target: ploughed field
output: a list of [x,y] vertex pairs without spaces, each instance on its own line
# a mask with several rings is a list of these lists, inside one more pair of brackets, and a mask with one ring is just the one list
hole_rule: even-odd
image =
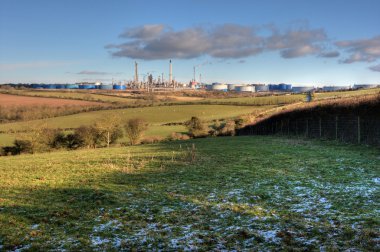
[[2,107],[29,106],[43,106],[41,105],[53,107],[62,106],[99,106],[104,105],[101,103],[88,101],[74,100],[67,99],[49,98],[36,97],[24,96],[15,95],[3,94],[0,93],[0,106]]
[[379,250],[379,224],[380,151],[372,147],[345,145],[336,143],[289,138],[256,137],[229,137],[211,138],[118,148],[58,152],[0,158],[0,250],[81,250],[108,251],[131,250],[267,250],[274,249],[287,250],[295,248],[302,250]]

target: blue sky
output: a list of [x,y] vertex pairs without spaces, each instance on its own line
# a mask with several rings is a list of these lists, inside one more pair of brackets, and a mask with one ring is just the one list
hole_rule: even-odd
[[204,82],[285,83],[316,85],[342,85],[358,83],[380,83],[380,0],[329,0],[247,1],[236,0],[232,1],[202,0],[184,1],[80,0],[32,0],[0,0],[0,83],[13,82],[45,82],[60,83],[98,80],[109,83],[112,78],[116,80],[129,80],[133,78],[135,60],[139,62],[140,74],[152,73],[155,77],[162,74],[168,79],[168,60],[172,59],[175,80],[187,82],[193,78],[193,66],[197,66],[197,79],[200,73]]

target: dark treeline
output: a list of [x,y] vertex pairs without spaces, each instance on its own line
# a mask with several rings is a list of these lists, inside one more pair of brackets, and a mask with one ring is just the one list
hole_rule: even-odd
[[288,111],[284,111],[261,120],[252,125],[247,126],[237,131],[237,135],[270,135],[274,134],[302,136],[312,138],[316,138],[336,140],[345,142],[371,144],[380,146],[380,95],[358,98],[354,98],[317,104],[312,104],[305,107]]

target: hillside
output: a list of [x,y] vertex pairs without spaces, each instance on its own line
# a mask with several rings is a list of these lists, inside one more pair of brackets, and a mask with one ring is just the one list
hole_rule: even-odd
[[307,141],[298,139],[259,136],[261,137],[223,137],[131,147],[36,154],[0,158],[0,249],[11,250],[21,249],[34,250],[86,250],[107,251],[128,249],[145,250],[161,249],[166,250],[233,250],[260,250],[297,248],[301,250],[378,250],[379,202],[380,162],[378,149],[362,146],[340,145],[330,142]]

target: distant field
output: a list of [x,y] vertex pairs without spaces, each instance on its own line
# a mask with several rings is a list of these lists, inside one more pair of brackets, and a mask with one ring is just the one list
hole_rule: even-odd
[[59,128],[76,128],[82,125],[89,125],[95,122],[96,120],[112,114],[120,116],[122,119],[126,119],[138,117],[142,118],[155,125],[172,122],[181,122],[189,120],[193,115],[205,120],[228,118],[246,114],[253,112],[259,112],[271,108],[271,106],[262,106],[258,107],[244,106],[212,105],[175,105],[171,106],[162,106],[138,108],[134,108],[113,110],[106,110],[89,112],[40,120],[36,120],[27,122],[0,124],[0,131],[17,130],[24,129],[34,124],[38,124],[45,121],[50,127]]
[[365,95],[377,94],[380,93],[380,88],[375,88],[373,89],[363,89],[351,91],[330,92],[318,93],[315,94],[315,98],[318,99],[327,99],[342,98],[358,96]]
[[25,106],[42,105],[54,107],[57,106],[73,105],[80,106],[96,106],[103,105],[102,103],[86,101],[74,100],[62,99],[46,98],[36,97],[32,97],[15,95],[1,94],[0,92],[0,106],[4,107],[11,106]]
[[227,104],[234,104],[249,105],[256,106],[269,105],[273,105],[288,104],[303,101],[305,100],[305,95],[301,94],[296,94],[292,95],[284,95],[262,96],[245,97],[231,98],[208,99],[197,101],[200,102],[220,103]]
[[23,90],[12,90],[7,92],[14,94],[26,96],[45,97],[55,98],[70,99],[74,99],[90,101],[104,102],[113,103],[130,103],[136,101],[135,99],[130,99],[130,98],[114,96],[91,93],[91,91],[84,92],[72,91],[53,91]]
[[[274,137],[221,137],[129,147],[91,150],[68,151],[9,157],[0,157],[0,250],[61,251],[134,251],[187,251],[377,251],[379,247],[379,204],[380,162],[378,149],[362,146],[342,145],[336,143]],[[195,160],[186,148],[195,146]]]

